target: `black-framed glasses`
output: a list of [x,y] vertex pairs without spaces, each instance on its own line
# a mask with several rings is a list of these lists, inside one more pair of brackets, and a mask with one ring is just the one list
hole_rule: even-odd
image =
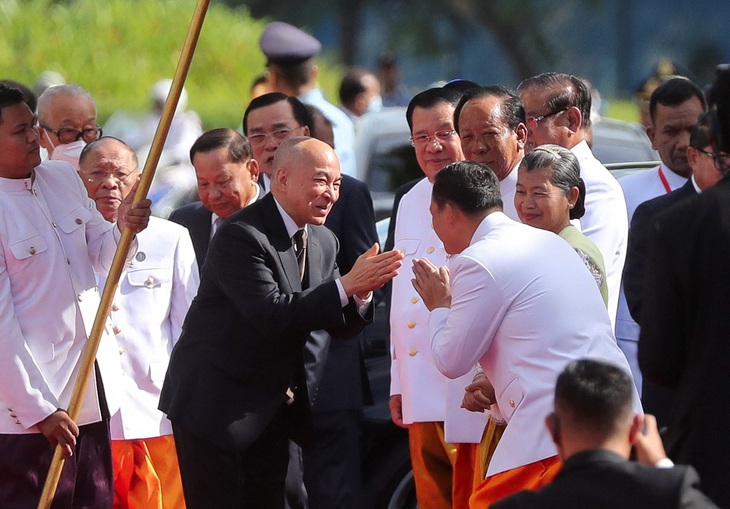
[[539,116],[531,117],[527,117],[526,120],[527,126],[534,129],[539,125],[539,123],[548,118],[554,116],[563,112],[567,110],[567,108],[555,111]]
[[276,140],[281,141],[287,139],[292,132],[296,129],[302,128],[298,126],[294,128],[284,128],[278,129],[269,133],[257,133],[249,135],[248,138],[250,144],[258,146],[263,145],[266,141],[266,139],[270,136]]
[[726,169],[730,168],[730,154],[726,153],[722,153],[717,154],[703,150],[698,148],[697,151],[712,159],[714,164],[715,168],[721,171],[725,171]]
[[450,130],[442,130],[436,131],[431,135],[424,133],[410,136],[410,139],[412,146],[422,146],[434,142],[442,144],[458,133],[452,129]]
[[74,128],[66,127],[54,130],[47,126],[41,125],[45,130],[55,135],[61,144],[67,144],[72,143],[81,139],[88,143],[98,140],[102,135],[102,128],[98,125],[80,130]]

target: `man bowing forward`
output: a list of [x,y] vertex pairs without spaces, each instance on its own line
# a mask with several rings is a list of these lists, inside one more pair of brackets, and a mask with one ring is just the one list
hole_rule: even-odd
[[303,366],[303,348],[311,331],[325,329],[334,337],[351,337],[372,320],[371,293],[396,275],[402,256],[397,250],[378,255],[377,244],[359,258],[349,273],[340,278],[335,260],[338,246],[335,236],[322,225],[339,194],[340,172],[338,158],[328,145],[312,138],[300,137],[283,141],[276,154],[270,195],[229,217],[217,232],[203,266],[200,289],[185,320],[182,336],[173,351],[159,406],[172,421],[188,508],[229,507],[283,508],[289,437],[299,442],[307,441],[310,411]]

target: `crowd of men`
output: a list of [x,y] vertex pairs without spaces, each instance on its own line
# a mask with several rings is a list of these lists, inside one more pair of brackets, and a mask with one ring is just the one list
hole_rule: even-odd
[[[383,104],[378,76],[359,69],[347,73],[340,88],[341,109],[326,101],[315,80],[319,41],[289,24],[274,22],[262,33],[261,48],[268,60],[263,90],[242,112],[242,132],[223,127],[204,132],[186,148],[196,176],[199,201],[176,209],[168,220],[150,217],[150,200],[132,201],[140,173],[138,156],[128,140],[102,135],[92,97],[76,83],[50,87],[33,103],[21,84],[0,83],[0,320],[4,355],[0,357],[0,507],[24,508],[36,506],[56,446],[66,458],[52,507],[346,509],[359,507],[361,491],[360,437],[363,406],[370,402],[359,338],[384,297],[390,308],[391,385],[389,406],[393,423],[407,429],[418,504],[420,508],[730,507],[730,438],[721,407],[726,398],[728,264],[722,257],[730,248],[727,171],[730,167],[730,73],[719,74],[710,105],[702,90],[685,77],[669,77],[650,94],[648,135],[662,162],[658,167],[617,180],[591,153],[591,93],[584,79],[560,72],[528,77],[516,89],[457,80],[409,96],[406,118],[422,177],[397,190],[386,248],[378,246],[371,195],[365,184],[354,178],[354,120]],[[134,233],[79,416],[72,420],[67,409],[111,262],[125,227]],[[528,190],[523,179],[526,162],[551,159],[579,167],[580,183],[564,189],[548,185]],[[593,256],[588,265],[582,251],[557,232],[521,223],[526,214],[568,214],[575,207],[582,209],[574,223]]]

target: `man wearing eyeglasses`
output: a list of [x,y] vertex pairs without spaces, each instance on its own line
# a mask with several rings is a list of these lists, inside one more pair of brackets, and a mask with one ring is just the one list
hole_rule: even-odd
[[47,151],[50,160],[61,160],[71,163],[78,171],[78,159],[81,151],[86,144],[101,137],[102,131],[96,120],[96,110],[94,102],[89,93],[78,84],[66,84],[47,88],[39,98],[37,108],[39,123],[40,144]]
[[285,139],[298,136],[309,136],[310,132],[308,125],[311,119],[303,104],[297,99],[280,92],[273,92],[254,98],[250,103],[244,113],[242,125],[244,133],[248,139],[253,152],[253,158],[258,162],[261,173],[261,182],[266,193],[270,190],[270,181],[272,173],[272,163],[278,147]]
[[[476,444],[482,437],[486,421],[485,414],[472,412],[461,407],[465,387],[472,382],[471,373],[452,380],[437,371],[431,352],[428,332],[429,312],[412,286],[410,273],[406,271],[393,279],[390,315],[391,335],[391,395],[389,405],[394,424],[408,429],[409,445],[419,507],[426,509],[465,507],[473,487],[473,461],[466,462],[467,474],[461,475],[455,465],[457,461],[457,443]],[[419,166],[426,177],[403,196],[393,217],[395,223],[394,248],[404,253],[404,265],[410,267],[414,259],[425,258],[438,266],[446,264],[446,251],[433,229],[429,208],[434,177],[443,167],[464,158],[459,138],[454,127],[454,109],[462,94],[454,89],[432,88],[418,94],[412,99],[406,111],[406,116],[411,132],[411,140]]]
[[[110,418],[114,480],[115,507],[121,509],[143,506],[149,509],[184,508],[184,501],[171,423],[157,408],[162,384],[172,348],[179,338],[185,316],[198,288],[199,275],[192,243],[186,229],[169,221],[152,217],[145,231],[137,235],[138,248],[136,254],[126,265],[115,294],[109,318],[117,345],[123,374],[119,387],[125,394],[118,410]],[[79,172],[89,196],[107,221],[115,222],[122,202],[130,193],[139,176],[137,156],[129,145],[115,138],[105,137],[86,145],[80,155]],[[101,289],[105,283],[105,276],[96,274]]]
[[580,166],[580,175],[585,184],[585,214],[580,220],[581,232],[596,244],[602,255],[606,266],[608,293],[608,313],[613,325],[618,307],[622,272],[624,265],[628,232],[628,221],[623,192],[618,182],[594,156],[586,140],[590,125],[591,96],[589,87],[578,77],[562,73],[545,73],[527,79],[518,86],[518,92],[524,105],[527,118],[528,137],[525,149],[527,153],[537,146],[548,143],[556,144],[572,151],[578,159]]

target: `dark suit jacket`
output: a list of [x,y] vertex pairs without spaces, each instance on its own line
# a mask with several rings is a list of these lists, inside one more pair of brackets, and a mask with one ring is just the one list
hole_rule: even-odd
[[649,250],[638,357],[645,378],[675,390],[677,394],[671,428],[666,441],[668,454],[677,463],[689,464],[696,468],[702,478],[704,491],[721,507],[730,507],[730,415],[726,408],[730,400],[728,377],[730,362],[730,180],[726,177],[717,184],[700,195],[688,198],[656,216],[649,240]]
[[657,214],[684,199],[697,194],[690,178],[682,187],[671,192],[646,201],[638,206],[633,215],[629,232],[627,254],[623,274],[623,283],[626,298],[630,312],[635,321],[641,325],[641,304],[644,285],[644,275],[648,241],[651,223]]
[[[641,311],[642,297],[645,286],[645,270],[648,253],[648,240],[652,222],[658,213],[687,198],[697,194],[690,178],[682,187],[671,192],[646,201],[638,206],[633,215],[629,232],[627,254],[623,275],[623,282],[626,299],[631,314],[635,321],[641,325]],[[642,393],[642,403],[646,412],[655,415],[660,428],[671,425],[671,417],[674,400],[673,391],[657,385],[648,379],[643,382]]]
[[303,373],[303,348],[313,330],[324,329],[337,338],[357,334],[367,323],[358,313],[352,300],[343,310],[335,280],[339,275],[336,264],[337,240],[327,228],[310,225],[307,255],[307,289],[302,292],[295,254],[281,216],[271,194],[230,216],[215,235],[203,267],[200,287],[184,323],[182,335],[173,350],[160,401],[160,408],[174,424],[221,447],[245,450],[264,430],[278,409],[285,405],[287,387],[296,386],[294,403],[286,409],[292,430],[303,432],[291,438],[304,441],[309,422],[310,405]]
[[[308,374],[320,367],[319,377],[311,381],[317,385],[316,395],[313,399],[313,412],[329,412],[342,410],[361,409],[364,404],[372,401],[360,345],[361,333],[350,338],[329,342],[329,351],[317,354],[308,348],[305,352],[305,366]],[[341,273],[345,274],[350,271],[357,258],[378,241],[375,226],[372,198],[366,184],[352,177],[343,174],[341,184],[339,198],[328,215],[325,225],[334,233],[339,241],[340,247],[337,257],[337,263]]]
[[211,233],[212,215],[211,211],[204,207],[201,201],[183,206],[173,211],[169,217],[170,220],[188,228],[195,252],[199,270],[201,270],[208,251]]
[[[203,206],[201,200],[174,210],[169,217],[170,220],[186,227],[190,234],[195,252],[199,270],[200,271],[205,260],[210,242],[212,222],[212,212]],[[262,182],[259,182],[259,201],[264,195],[263,186]]]
[[631,462],[612,452],[605,450],[592,450],[579,453],[569,457],[552,483],[536,491],[523,491],[489,506],[494,509],[655,509],[704,508],[716,507],[698,490],[699,480],[696,472],[690,467],[682,466],[666,469],[655,468]]

